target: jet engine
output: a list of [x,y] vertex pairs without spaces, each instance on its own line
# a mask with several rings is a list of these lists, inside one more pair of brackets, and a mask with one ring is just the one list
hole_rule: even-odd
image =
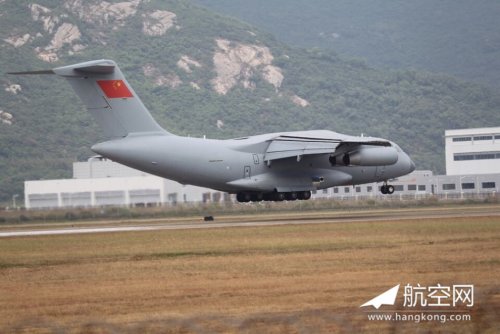
[[395,164],[398,160],[398,154],[397,150],[393,147],[362,147],[354,151],[346,153],[342,156],[334,157],[330,157],[330,161],[333,165],[340,164],[348,166],[348,165],[371,166],[378,166],[391,165]]

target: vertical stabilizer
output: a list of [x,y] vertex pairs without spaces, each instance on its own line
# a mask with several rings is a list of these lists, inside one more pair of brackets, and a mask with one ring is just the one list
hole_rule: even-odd
[[[107,136],[112,138],[123,137],[133,133],[158,133],[169,134],[159,126],[125,78],[115,62],[111,60],[96,60],[57,68],[52,72],[66,78],[87,109],[96,120]],[[28,74],[37,74],[33,72]]]

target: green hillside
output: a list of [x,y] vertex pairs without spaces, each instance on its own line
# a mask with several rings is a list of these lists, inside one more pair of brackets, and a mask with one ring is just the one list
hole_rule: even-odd
[[370,65],[385,66],[392,68],[415,68],[446,73],[485,84],[500,90],[500,31],[498,27],[498,19],[500,15],[500,2],[496,0],[471,1],[465,0],[421,0],[417,1],[395,0],[391,1],[381,0],[358,1],[342,0],[269,0],[194,0],[199,4],[228,15],[234,16],[269,31],[287,44],[304,47],[318,47],[334,50],[338,53],[365,58]]
[[[420,169],[444,170],[443,129],[500,124],[500,98],[481,87],[449,77],[411,71],[384,71],[373,69],[361,61],[341,57],[331,51],[296,49],[277,42],[272,36],[253,27],[195,6],[185,1],[128,1],[117,2],[72,0],[62,1],[43,0],[34,5],[27,1],[9,1],[0,3],[0,72],[46,69],[91,59],[108,58],[116,60],[134,88],[162,126],[177,134],[226,138],[276,131],[326,129],[355,135],[362,133],[394,140],[410,153]],[[104,139],[95,124],[65,81],[54,76],[15,76],[1,75],[0,80],[0,168],[0,200],[8,201],[13,194],[22,194],[24,180],[71,177],[71,162],[85,159],[94,154],[88,149],[92,144]]]

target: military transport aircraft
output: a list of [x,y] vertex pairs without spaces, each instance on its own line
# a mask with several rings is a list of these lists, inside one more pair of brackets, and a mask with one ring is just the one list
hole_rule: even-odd
[[55,74],[66,78],[87,109],[96,120],[110,140],[93,145],[91,149],[98,154],[117,162],[142,171],[177,181],[182,184],[189,184],[237,194],[237,201],[244,202],[296,200],[307,200],[312,196],[310,191],[343,185],[353,185],[383,181],[383,185],[380,189],[383,194],[392,194],[395,188],[386,181],[409,173],[415,169],[415,165],[406,153],[395,143],[381,138],[351,136],[324,130],[274,133],[224,140],[184,137],[172,134],[158,125],[127,81],[115,62],[111,60],[96,60],[43,71],[15,72],[9,74]]

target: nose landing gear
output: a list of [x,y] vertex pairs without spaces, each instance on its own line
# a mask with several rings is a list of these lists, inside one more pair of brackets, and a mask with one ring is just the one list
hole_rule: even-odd
[[381,187],[380,189],[381,193],[385,195],[386,194],[393,194],[395,190],[394,186],[392,185],[388,185],[386,181]]

